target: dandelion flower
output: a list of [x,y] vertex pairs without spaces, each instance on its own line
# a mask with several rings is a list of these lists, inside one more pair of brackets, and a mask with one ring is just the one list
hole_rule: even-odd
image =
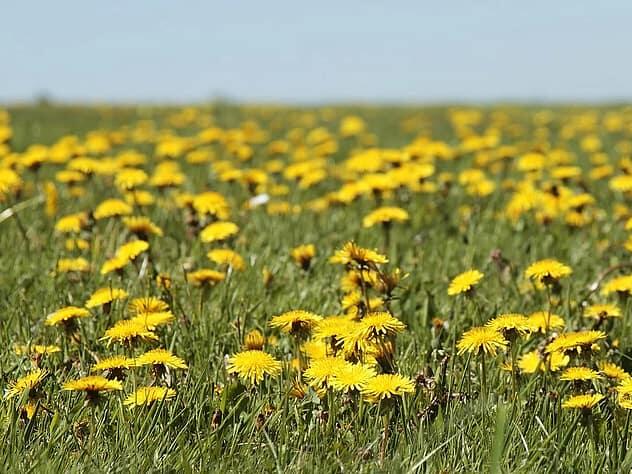
[[314,257],[316,253],[316,247],[312,244],[303,244],[305,245],[300,245],[292,249],[290,253],[291,257],[297,265],[301,267],[304,270],[308,270]]
[[146,328],[145,325],[137,321],[129,320],[121,320],[116,323],[110,328],[105,331],[105,335],[100,340],[105,341],[109,344],[114,342],[121,343],[132,343],[137,340],[148,341],[154,341],[158,340],[156,334]]
[[347,363],[339,367],[334,373],[329,382],[332,388],[345,393],[354,392],[360,392],[370,380],[372,378],[376,375],[375,369],[367,365]]
[[495,356],[499,349],[504,349],[508,344],[508,342],[501,333],[494,329],[489,327],[474,327],[463,334],[457,345],[459,356],[469,351],[475,355],[482,351],[485,355],[490,355]]
[[45,321],[45,325],[54,326],[65,324],[67,324],[74,319],[83,318],[90,316],[90,312],[86,309],[73,306],[69,306],[60,309],[48,315]]
[[262,350],[266,342],[265,336],[258,330],[254,329],[246,334],[244,337],[244,343],[243,345],[246,350]]
[[167,303],[160,299],[152,296],[146,296],[148,297],[135,298],[131,300],[128,304],[128,309],[131,313],[136,315],[150,313],[155,313],[167,311],[169,307]]
[[632,275],[622,275],[614,278],[604,285],[602,290],[602,294],[607,295],[612,293],[627,294],[632,294]]
[[187,274],[187,281],[193,285],[198,287],[206,285],[212,286],[224,280],[226,276],[225,273],[210,269],[199,269],[201,270],[194,271]]
[[124,217],[123,222],[128,230],[136,235],[141,238],[145,238],[150,235],[162,236],[164,231],[153,222],[149,218],[142,216],[131,216],[129,217]]
[[90,271],[90,264],[85,258],[79,257],[77,258],[67,258],[59,259],[56,266],[57,272],[62,273],[78,272],[83,273]]
[[555,330],[564,328],[565,324],[564,320],[561,316],[545,311],[533,312],[528,317],[529,323],[532,329],[532,331],[537,332],[545,333],[549,330]]
[[499,315],[489,321],[486,326],[494,329],[502,333],[506,339],[512,340],[519,336],[523,337],[531,333],[532,327],[527,317],[521,314],[513,313],[508,313]]
[[570,397],[562,403],[562,408],[567,409],[573,409],[590,410],[600,402],[604,397],[602,394],[585,394],[583,395],[575,395]]
[[310,312],[302,310],[292,310],[272,318],[269,323],[269,327],[278,328],[287,333],[294,334],[309,331],[313,328],[315,324],[323,319],[322,317]]
[[602,320],[612,318],[620,318],[622,315],[621,309],[617,305],[613,304],[599,304],[593,305],[587,307],[584,312],[584,316],[590,318],[598,320]]
[[47,376],[48,372],[45,370],[37,368],[26,375],[9,384],[5,392],[5,398],[8,399],[15,397],[20,396],[25,392],[30,392],[36,390]]
[[98,205],[93,214],[95,219],[98,220],[111,217],[128,215],[132,214],[133,209],[130,205],[123,201],[119,199],[107,199]]
[[241,380],[251,385],[255,385],[261,382],[265,376],[274,377],[278,376],[281,372],[282,367],[280,362],[274,359],[271,355],[259,350],[248,350],[236,354],[229,358],[227,368],[228,372],[237,374]]
[[57,345],[23,344],[15,344],[14,347],[15,354],[20,356],[23,355],[48,355],[61,352],[61,348]]
[[388,263],[388,258],[375,251],[357,246],[354,242],[350,241],[345,243],[342,249],[336,251],[334,255],[330,258],[330,262],[333,263],[347,265],[354,263],[363,268],[374,268],[380,264]]
[[224,222],[218,222],[212,223],[207,226],[201,231],[200,236],[201,240],[207,243],[225,240],[235,235],[239,232],[239,227],[233,222],[226,221]]
[[569,367],[563,371],[560,377],[560,380],[567,381],[592,381],[601,378],[598,372],[587,367]]
[[362,395],[370,402],[375,403],[385,399],[389,399],[395,397],[400,397],[406,394],[414,393],[415,389],[413,380],[407,377],[397,374],[379,374],[368,380],[361,390]]
[[118,258],[130,260],[134,260],[137,256],[149,249],[149,245],[148,242],[141,240],[136,240],[124,244],[120,246],[117,250],[115,254]]
[[614,363],[606,361],[598,364],[599,370],[601,374],[610,379],[619,381],[623,381],[631,378],[630,374],[629,374],[621,367]]
[[144,406],[149,405],[157,401],[170,400],[176,396],[176,392],[174,389],[163,387],[139,387],[135,392],[127,397],[123,403],[131,408],[139,406]]
[[527,374],[532,374],[538,371],[546,372],[547,371],[555,372],[568,365],[570,361],[570,357],[560,352],[554,352],[548,355],[548,359],[545,363],[544,355],[537,350],[533,350],[521,356],[518,361],[518,366],[521,372]]
[[324,357],[322,358],[311,360],[309,367],[305,371],[303,375],[308,384],[315,389],[328,387],[330,381],[338,371],[348,364],[345,360],[339,357]]
[[545,352],[549,353],[556,352],[566,352],[575,351],[580,352],[587,349],[589,350],[597,343],[601,340],[606,338],[606,334],[602,331],[590,330],[592,331],[582,331],[563,333],[561,334],[546,346]]
[[375,312],[371,313],[368,313],[360,322],[359,330],[364,332],[365,338],[376,340],[383,337],[390,337],[402,332],[406,329],[406,325],[398,319],[387,312]]
[[451,282],[448,289],[448,295],[452,296],[464,293],[468,293],[472,291],[474,287],[484,276],[484,274],[477,270],[472,269],[462,273],[456,276]]
[[98,372],[116,370],[123,369],[127,369],[135,365],[134,360],[124,356],[117,356],[119,355],[105,358],[94,364],[91,369],[91,372]]
[[537,261],[530,265],[525,271],[525,276],[544,284],[549,284],[558,280],[563,277],[569,276],[572,272],[571,268],[554,259],[545,259],[543,260]]
[[207,256],[210,260],[219,265],[226,265],[231,267],[235,270],[239,271],[243,271],[246,267],[244,259],[236,252],[232,250],[228,249],[213,249],[207,253]]
[[85,305],[86,308],[91,308],[105,305],[119,299],[123,299],[127,297],[127,292],[122,289],[105,287],[97,290],[92,294],[88,300]]
[[135,359],[135,366],[152,365],[163,365],[161,366],[177,369],[188,369],[186,362],[182,359],[174,355],[170,351],[161,348],[157,348],[144,353]]
[[404,222],[410,219],[408,212],[401,208],[384,206],[373,211],[364,217],[363,222],[363,227],[368,228],[375,226],[377,224],[389,224],[393,222]]
[[93,400],[96,399],[100,392],[113,391],[117,391],[122,390],[122,382],[115,380],[110,380],[102,376],[88,376],[81,378],[64,383],[61,390],[68,391],[81,391],[85,392],[89,400]]
[[155,330],[158,327],[168,325],[175,321],[175,317],[171,311],[163,311],[159,312],[155,312],[143,313],[138,314],[130,319],[129,321],[140,325],[151,331]]

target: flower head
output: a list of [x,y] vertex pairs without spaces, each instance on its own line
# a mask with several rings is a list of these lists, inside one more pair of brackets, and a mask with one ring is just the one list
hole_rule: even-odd
[[51,326],[55,326],[64,324],[68,324],[70,321],[80,318],[84,318],[90,316],[90,312],[86,309],[73,306],[69,306],[60,309],[50,314],[46,317],[45,324]]
[[350,240],[349,242],[345,243],[342,249],[336,251],[334,255],[330,258],[330,262],[347,265],[351,264],[355,264],[362,268],[374,268],[380,264],[388,263],[388,258],[373,250],[360,247]]
[[177,369],[186,369],[187,365],[184,360],[176,356],[166,349],[161,348],[157,348],[144,353],[135,359],[135,366],[152,365],[163,365],[161,366]]
[[451,296],[471,292],[476,284],[484,277],[484,274],[477,270],[472,269],[462,273],[453,278],[449,286],[448,291],[448,295]]
[[606,338],[605,332],[592,330],[593,331],[582,331],[562,333],[560,335],[547,345],[545,350],[547,353],[558,352],[564,352],[577,351],[578,353],[584,350],[589,350],[597,343],[601,340]]
[[560,377],[560,380],[569,381],[591,381],[596,380],[600,378],[599,372],[598,372],[587,367],[569,367],[563,371]]
[[490,320],[486,325],[486,326],[494,329],[502,333],[509,340],[513,339],[517,336],[526,336],[531,332],[532,326],[527,317],[521,314],[513,313],[509,313],[505,314],[502,314]]
[[590,318],[598,320],[602,320],[612,318],[620,318],[622,315],[621,309],[617,305],[613,304],[595,304],[587,307],[584,312],[584,316]]
[[131,408],[139,406],[144,406],[149,405],[157,401],[170,400],[176,396],[176,391],[170,388],[162,387],[138,387],[137,390],[126,398],[123,403]]
[[406,394],[414,393],[415,389],[413,380],[407,377],[397,374],[379,374],[368,380],[361,390],[363,396],[370,402],[375,403],[385,399],[389,399],[395,397],[400,397]]
[[226,265],[231,267],[235,270],[240,271],[244,270],[246,266],[244,259],[236,252],[232,250],[228,249],[221,249],[217,248],[219,249],[214,249],[208,252],[207,256],[210,260],[219,265]]
[[562,403],[562,408],[567,409],[575,409],[590,410],[600,402],[604,397],[602,394],[585,394],[583,395],[575,395],[570,397]]
[[269,325],[274,328],[278,328],[287,333],[296,334],[303,333],[311,330],[315,325],[317,323],[323,319],[322,317],[310,312],[302,310],[292,310],[277,316],[275,316],[270,320]]
[[229,358],[227,368],[228,372],[237,374],[243,381],[251,385],[255,385],[261,382],[266,374],[270,377],[277,377],[281,372],[281,363],[274,359],[271,355],[259,350],[248,350],[236,354]]
[[87,376],[82,378],[63,383],[62,390],[67,391],[85,391],[89,398],[95,398],[100,392],[109,391],[118,391],[123,389],[121,382],[116,380],[110,380],[102,376]]
[[463,334],[457,345],[459,356],[466,352],[470,352],[475,355],[482,352],[487,355],[496,355],[499,349],[503,349],[508,345],[508,341],[504,338],[502,334],[495,329],[488,327],[474,327]]
[[11,382],[5,392],[5,398],[8,399],[15,397],[20,396],[25,392],[29,392],[38,388],[49,373],[45,370],[38,368],[13,382]]
[[187,281],[194,286],[200,287],[205,285],[212,286],[224,280],[226,276],[225,273],[210,269],[199,269],[199,270],[191,272],[187,274]]
[[110,328],[105,331],[105,335],[99,340],[107,341],[108,345],[114,342],[130,344],[137,340],[150,341],[155,341],[159,338],[143,324],[141,322],[132,320],[121,320],[116,323]]
[[308,270],[314,257],[316,253],[316,247],[312,244],[304,244],[296,247],[291,250],[290,254],[295,263],[300,266],[304,270]]
[[92,294],[88,300],[85,305],[86,308],[91,308],[105,305],[114,301],[118,299],[123,299],[127,297],[127,292],[122,289],[105,287],[97,290]]
[[392,207],[384,206],[386,207],[381,207],[373,211],[364,217],[363,222],[363,227],[368,228],[372,227],[377,224],[385,224],[393,222],[404,222],[409,220],[408,212],[401,208],[397,207]]
[[239,232],[239,227],[235,223],[227,221],[221,221],[219,222],[211,223],[202,230],[200,234],[200,237],[202,241],[207,243],[225,240],[235,235]]
[[556,281],[563,277],[569,276],[572,272],[571,268],[554,259],[545,259],[543,260],[537,261],[530,265],[525,271],[525,276],[541,283],[548,284]]
[[372,378],[376,375],[375,369],[370,366],[362,364],[354,364],[348,362],[336,369],[329,382],[331,387],[336,390],[346,393],[351,392],[360,392],[370,380]]

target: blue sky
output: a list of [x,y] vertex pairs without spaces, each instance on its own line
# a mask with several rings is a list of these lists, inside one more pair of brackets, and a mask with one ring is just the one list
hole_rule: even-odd
[[521,1],[347,1],[289,2],[111,0],[106,2],[22,0],[3,4],[0,22],[0,102],[24,100],[45,92],[58,101],[151,101],[192,102],[220,96],[242,101],[303,102],[417,102],[518,100],[591,101],[632,99],[632,2],[622,0],[597,2],[593,0]]

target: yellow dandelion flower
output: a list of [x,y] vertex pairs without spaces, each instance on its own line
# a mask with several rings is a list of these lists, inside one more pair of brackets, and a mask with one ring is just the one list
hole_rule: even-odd
[[102,359],[93,365],[90,372],[98,372],[116,370],[128,369],[134,366],[134,360],[124,356],[113,356]]
[[486,326],[494,329],[503,334],[505,338],[510,339],[510,340],[518,336],[522,337],[530,334],[533,327],[528,318],[522,314],[512,313],[508,313],[499,315],[487,322]]
[[244,349],[249,350],[262,350],[266,342],[266,337],[258,330],[254,329],[254,330],[248,332],[244,337],[244,341],[243,345]]
[[88,300],[85,305],[86,308],[91,308],[105,305],[119,299],[123,299],[127,297],[127,292],[122,289],[105,287],[98,289],[92,294]]
[[88,224],[88,217],[87,213],[83,212],[67,215],[59,218],[55,225],[55,231],[59,233],[80,233]]
[[368,380],[361,390],[363,397],[368,401],[372,403],[377,403],[382,400],[396,397],[400,397],[406,394],[414,393],[415,389],[413,380],[407,377],[397,374],[379,374]]
[[142,238],[145,238],[149,235],[153,235],[162,236],[163,232],[161,228],[151,221],[148,217],[140,216],[131,216],[129,217],[124,217],[123,222],[127,229],[131,232]]
[[312,388],[316,389],[328,387],[331,379],[335,376],[336,373],[348,364],[344,359],[337,357],[323,357],[311,361],[309,366],[305,371],[303,375],[305,379]]
[[191,284],[195,286],[200,286],[207,285],[212,286],[224,280],[226,276],[225,273],[210,269],[199,269],[201,270],[194,271],[187,274],[187,281]]
[[606,338],[606,334],[602,331],[590,330],[592,331],[582,331],[563,333],[560,335],[547,345],[545,350],[547,353],[556,352],[564,352],[575,351],[580,352],[583,350],[591,350],[593,345],[597,344],[601,340]]
[[545,259],[543,260],[537,261],[530,265],[525,271],[525,276],[541,283],[548,284],[558,280],[563,277],[569,276],[572,272],[571,268],[554,259]]
[[448,289],[448,295],[451,296],[471,292],[484,276],[484,274],[477,270],[471,269],[456,276],[451,282]]
[[616,389],[617,393],[617,402],[621,407],[625,409],[632,410],[632,378],[625,378]]
[[385,337],[390,337],[402,332],[406,329],[406,325],[398,319],[387,312],[373,312],[367,314],[359,323],[358,329],[363,332],[366,338],[376,340]]
[[228,372],[237,374],[241,380],[251,385],[255,385],[261,382],[265,376],[274,377],[278,376],[281,372],[282,367],[280,362],[274,359],[271,355],[259,350],[249,350],[235,354],[229,358],[227,368]]
[[211,223],[202,230],[200,234],[200,237],[202,241],[207,243],[225,240],[235,235],[239,232],[239,227],[235,223],[227,221],[221,221],[219,222]]
[[532,329],[532,331],[537,332],[545,333],[550,330],[555,330],[564,328],[565,322],[561,316],[545,311],[533,312],[528,317],[529,323]]
[[132,314],[136,314],[136,315],[148,313],[155,313],[167,311],[169,308],[168,304],[162,300],[156,297],[150,296],[145,297],[135,298],[128,303],[128,311]]
[[393,222],[404,222],[410,219],[408,212],[401,208],[384,206],[373,211],[363,218],[363,227],[368,228],[375,226],[377,224],[389,224]]
[[160,365],[171,368],[178,369],[188,369],[186,362],[182,359],[176,356],[166,349],[158,348],[146,352],[135,359],[135,366],[152,365]]
[[110,328],[106,330],[104,336],[100,340],[105,341],[109,344],[114,342],[123,343],[131,343],[137,340],[150,341],[157,341],[158,337],[151,331],[146,328],[145,325],[137,321],[129,320],[121,320],[116,323]]
[[377,265],[381,264],[388,263],[388,258],[375,251],[357,246],[354,241],[350,241],[345,243],[342,249],[336,251],[334,255],[330,259],[330,263],[348,265],[354,263],[363,268],[373,268]]
[[528,374],[532,374],[538,371],[544,372],[549,371],[555,372],[568,365],[570,361],[570,357],[560,352],[555,352],[548,355],[548,360],[545,361],[544,354],[542,354],[537,350],[533,350],[521,356],[518,361],[518,367],[522,373]]
[[474,327],[463,334],[457,345],[459,355],[470,352],[476,355],[482,352],[486,355],[490,355],[495,356],[500,348],[502,351],[508,344],[508,342],[501,333],[494,329],[489,327]]
[[351,392],[360,392],[370,380],[372,378],[376,375],[375,369],[369,365],[346,363],[340,367],[334,373],[329,382],[330,385],[334,390],[346,393]]
[[601,374],[610,379],[619,381],[623,381],[631,378],[631,375],[626,372],[623,368],[612,362],[605,361],[598,364],[599,370]]
[[158,401],[164,401],[173,399],[176,395],[176,391],[174,389],[163,387],[138,387],[137,390],[126,398],[123,403],[131,408],[139,406],[146,406]]
[[596,380],[600,378],[600,373],[587,367],[569,367],[563,371],[560,377],[560,380],[567,381],[592,381]]
[[142,253],[149,249],[149,243],[145,241],[141,240],[135,240],[122,245],[117,249],[115,254],[117,258],[132,260]]
[[294,262],[304,270],[308,270],[314,257],[316,253],[316,247],[312,244],[304,244],[296,247],[291,250],[290,255]]
[[105,275],[115,271],[119,271],[126,267],[131,261],[127,258],[119,256],[116,256],[112,258],[105,261],[102,266],[100,270],[101,275]]
[[628,294],[632,294],[632,275],[623,275],[614,278],[604,285],[602,289],[602,294],[607,295],[613,293]]
[[46,317],[45,324],[50,326],[54,326],[63,324],[67,324],[69,321],[80,318],[84,318],[90,316],[90,312],[86,309],[73,306],[69,306],[60,309],[50,314]]
[[64,383],[61,390],[68,391],[85,391],[89,398],[93,398],[101,392],[122,390],[122,385],[120,381],[114,380],[110,380],[102,376],[87,376]]
[[322,317],[310,312],[302,310],[293,310],[274,317],[269,321],[269,327],[278,328],[287,333],[296,334],[301,332],[310,331],[315,325],[315,324],[323,319]]
[[171,311],[163,311],[159,312],[140,313],[128,320],[144,327],[148,330],[152,331],[159,327],[171,324],[175,321],[175,317]]
[[61,348],[56,345],[25,344],[14,344],[14,350],[15,354],[19,356],[26,355],[24,356],[33,355],[48,355],[61,352]]
[[128,215],[132,214],[133,210],[131,206],[124,201],[117,199],[107,199],[98,205],[93,214],[94,218],[98,220],[111,217]]
[[567,409],[573,409],[590,410],[596,406],[605,396],[601,394],[586,394],[584,395],[575,395],[570,397],[562,403],[562,408]]
[[23,393],[36,390],[42,383],[44,379],[48,376],[48,371],[38,368],[13,382],[9,383],[8,387],[5,392],[5,398],[8,399],[15,397],[22,396]]
[[245,270],[246,266],[244,259],[236,252],[232,250],[228,249],[213,249],[208,252],[207,256],[210,260],[219,265],[226,265],[232,267],[234,270],[241,271]]
[[130,168],[120,170],[115,176],[114,182],[117,187],[122,190],[130,190],[135,188],[143,184],[148,180],[148,175],[141,169]]
[[77,258],[67,258],[59,259],[56,266],[57,272],[61,273],[78,272],[90,272],[90,264],[85,258],[79,257]]
[[590,318],[598,320],[602,320],[612,318],[620,318],[622,315],[621,309],[617,305],[613,304],[595,304],[587,307],[584,312],[584,316]]

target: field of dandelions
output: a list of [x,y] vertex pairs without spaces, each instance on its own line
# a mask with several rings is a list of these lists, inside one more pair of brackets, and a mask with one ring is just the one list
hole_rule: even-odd
[[16,107],[0,111],[0,405],[1,465],[8,472],[629,472],[631,468],[632,354],[632,109],[628,107],[348,108],[302,108],[218,105],[203,107]]

